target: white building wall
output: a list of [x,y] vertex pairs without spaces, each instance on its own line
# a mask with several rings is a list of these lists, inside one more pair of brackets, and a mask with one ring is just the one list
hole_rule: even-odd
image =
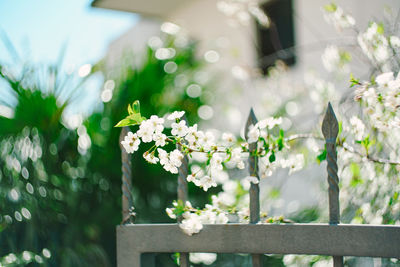
[[[228,96],[235,101],[227,105],[221,104],[229,98],[217,99],[214,109],[214,116],[208,124],[222,130],[230,130],[236,132],[244,125],[251,106],[255,107],[256,114],[261,118],[268,115],[260,100],[259,91],[253,90],[253,82],[244,82],[239,85],[246,90],[235,90],[239,82],[231,77],[232,66],[240,66],[247,70],[257,66],[257,54],[254,48],[256,40],[254,29],[254,25],[231,27],[228,19],[216,9],[216,0],[190,1],[166,16],[166,20],[176,23],[185,29],[194,38],[200,41],[200,56],[206,51],[212,49],[218,51],[222,59],[212,67],[223,77],[218,87],[220,96]],[[297,62],[295,66],[290,67],[288,81],[303,81],[304,73],[311,69],[318,71],[322,70],[321,55],[328,44],[354,43],[355,32],[347,31],[340,35],[335,31],[333,26],[326,23],[322,15],[322,7],[330,1],[310,0],[294,0],[294,15],[296,54]],[[320,200],[321,194],[326,198],[326,193],[319,190],[319,182],[325,182],[326,168],[322,165],[302,172],[289,178],[285,172],[280,172],[276,175],[261,182],[261,196],[272,187],[282,187],[281,200],[271,206],[268,202],[263,204],[274,214],[287,213],[299,208],[297,200],[301,200],[301,205],[310,205]],[[390,6],[396,14],[400,8],[400,0],[350,0],[337,0],[336,3],[351,14],[355,19],[360,31],[366,30],[370,18],[380,21],[383,17],[384,6]],[[138,53],[143,48],[150,37],[159,33],[159,20],[144,19],[110,46],[109,59],[111,63],[121,55],[122,49],[128,47]],[[301,112],[305,117],[299,116],[296,120],[299,124],[306,125],[308,119],[312,126],[319,122],[319,118],[309,119],[313,105],[306,105]],[[355,57],[353,67],[354,75],[363,75],[363,66]],[[348,88],[348,79],[344,79],[336,88]]]

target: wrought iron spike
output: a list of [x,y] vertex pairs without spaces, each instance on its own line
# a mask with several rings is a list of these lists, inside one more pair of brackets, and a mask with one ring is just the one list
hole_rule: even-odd
[[121,151],[122,171],[122,220],[122,224],[133,223],[135,218],[135,213],[131,211],[134,211],[132,194],[131,177],[131,155],[126,152],[121,143],[129,131],[129,127],[123,127],[120,134],[119,139],[119,143]]
[[[188,168],[188,159],[187,155],[185,155],[182,161],[181,165],[178,169],[178,183],[177,194],[178,200],[182,200],[185,203],[188,199],[188,188],[186,179],[189,171]],[[181,145],[177,144],[176,147],[178,150],[182,151],[182,149]],[[182,118],[182,120],[186,122],[187,125],[188,123],[186,116],[185,117],[185,114]],[[178,218],[178,222],[179,221],[183,218]]]
[[255,115],[253,108],[250,108],[250,110],[247,121],[245,127],[245,136],[247,140],[248,138],[248,134],[250,125],[255,125],[258,121]]
[[[259,184],[251,183],[249,193],[250,201],[249,205],[250,213],[250,224],[257,224],[260,220],[260,196],[259,198],[260,191]],[[257,163],[258,158],[250,155],[249,160],[249,175],[254,176],[259,180],[258,172]],[[248,139],[248,134],[250,125],[255,125],[258,121],[255,115],[253,108],[251,108],[249,114],[248,118],[246,123],[245,134],[246,139]],[[262,254],[252,254],[252,267],[262,267]],[[251,153],[257,149],[257,142],[249,144],[249,152]]]
[[[339,184],[337,160],[336,143],[336,139],[338,134],[339,128],[338,122],[337,120],[331,104],[329,103],[323,120],[322,127],[322,132],[324,136],[326,142],[327,160],[327,167],[328,177],[327,177],[329,188],[329,223],[334,225],[340,223],[340,217],[339,194]],[[333,256],[333,267],[343,267],[343,256]]]
[[329,101],[328,106],[323,120],[322,127],[322,132],[326,141],[329,142],[335,143],[336,142],[336,138],[338,134],[339,128],[338,122],[331,104]]
[[[178,169],[178,179],[177,194],[178,200],[182,200],[184,204],[188,199],[188,187],[186,178],[187,178],[188,173],[189,169],[188,165],[189,163],[188,156],[184,155],[181,166]],[[189,253],[183,252],[181,252],[179,258],[179,266],[182,267],[189,267],[190,265],[189,257]],[[184,115],[182,118],[183,122],[184,120],[188,125],[187,117]],[[176,148],[182,151],[182,146],[178,144],[177,143]],[[182,222],[182,216],[178,216],[178,222]]]

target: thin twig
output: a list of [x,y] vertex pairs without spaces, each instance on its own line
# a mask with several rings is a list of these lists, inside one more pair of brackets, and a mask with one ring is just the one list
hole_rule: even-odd
[[[370,155],[366,155],[361,152],[357,150],[353,147],[346,143],[338,143],[337,146],[340,147],[349,152],[355,154],[359,156],[367,159],[373,162],[381,164],[400,165],[400,162],[389,160],[390,159],[377,158]],[[321,136],[317,136],[312,134],[295,134],[297,135],[292,135],[284,139],[287,143],[288,142],[294,141],[300,139],[309,139],[324,140]]]

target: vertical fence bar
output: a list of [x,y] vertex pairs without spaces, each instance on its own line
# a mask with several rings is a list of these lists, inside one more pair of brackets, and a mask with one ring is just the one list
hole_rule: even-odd
[[[184,204],[188,199],[188,187],[186,177],[187,179],[188,173],[188,159],[187,155],[185,155],[182,161],[182,165],[179,167],[178,172],[178,181],[177,194],[178,200],[181,200]],[[189,253],[182,253],[181,251],[179,260],[180,264],[180,267],[188,267],[190,266],[189,257]],[[182,150],[181,146],[177,143],[177,149]],[[178,222],[182,221],[182,217],[178,217]],[[184,116],[183,120],[187,123],[187,120]]]
[[[259,187],[259,183],[255,184],[256,183],[251,183],[249,194],[250,196],[250,224],[257,224],[260,220],[260,205],[259,194],[260,190]],[[257,157],[251,154],[257,149],[257,142],[256,142],[249,145],[249,154],[250,152],[249,161],[249,175],[256,177],[259,181],[258,168],[258,162]],[[246,139],[248,140],[249,126],[257,124],[257,119],[252,108],[251,107],[250,112],[246,123],[245,134]],[[253,267],[262,267],[262,254],[251,254]]]
[[[337,172],[338,172],[337,160],[336,143],[336,139],[338,134],[339,128],[338,122],[335,115],[332,107],[330,103],[329,103],[322,125],[322,132],[324,136],[326,144],[327,160],[328,183],[329,185],[329,223],[334,225],[340,223],[339,191],[339,187],[338,183],[339,181]],[[343,267],[343,256],[333,256],[333,267]]]
[[120,135],[119,140],[121,152],[122,172],[122,224],[133,223],[135,214],[133,211],[133,202],[131,188],[131,155],[126,152],[121,143],[129,131],[129,127],[122,127]]

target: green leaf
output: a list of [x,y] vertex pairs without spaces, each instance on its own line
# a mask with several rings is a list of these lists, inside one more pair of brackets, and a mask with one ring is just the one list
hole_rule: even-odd
[[135,113],[133,111],[131,105],[128,104],[128,114],[131,115]]
[[381,23],[379,23],[377,29],[377,31],[378,33],[383,35],[384,33],[384,25]]
[[324,6],[325,11],[330,12],[334,12],[338,9],[337,8],[336,4],[332,3]]
[[139,124],[147,118],[143,117],[142,117],[140,113],[136,113],[128,116],[124,119],[117,123],[114,127],[121,127],[137,125]]
[[350,87],[354,87],[356,85],[360,85],[360,83],[359,79],[357,79],[352,75],[354,74],[350,74],[350,83],[351,83]]
[[342,62],[342,63],[346,63],[350,62],[352,58],[350,53],[346,51],[341,51],[340,54],[340,58]]
[[280,129],[279,132],[279,137],[277,141],[278,146],[278,150],[281,151],[283,147],[283,138],[285,133],[284,133],[282,129]]
[[270,151],[273,153],[269,156],[269,162],[271,163],[275,161],[276,159],[276,157],[274,151]]
[[270,193],[270,197],[274,199],[278,199],[280,197],[281,193],[279,189],[275,188],[271,189]]
[[135,100],[137,101],[134,101],[132,105],[133,111],[135,113],[139,113],[140,115],[140,104],[139,100]]
[[326,157],[327,153],[326,148],[322,151],[322,153],[317,156],[317,161],[319,165],[322,161],[326,160]]

